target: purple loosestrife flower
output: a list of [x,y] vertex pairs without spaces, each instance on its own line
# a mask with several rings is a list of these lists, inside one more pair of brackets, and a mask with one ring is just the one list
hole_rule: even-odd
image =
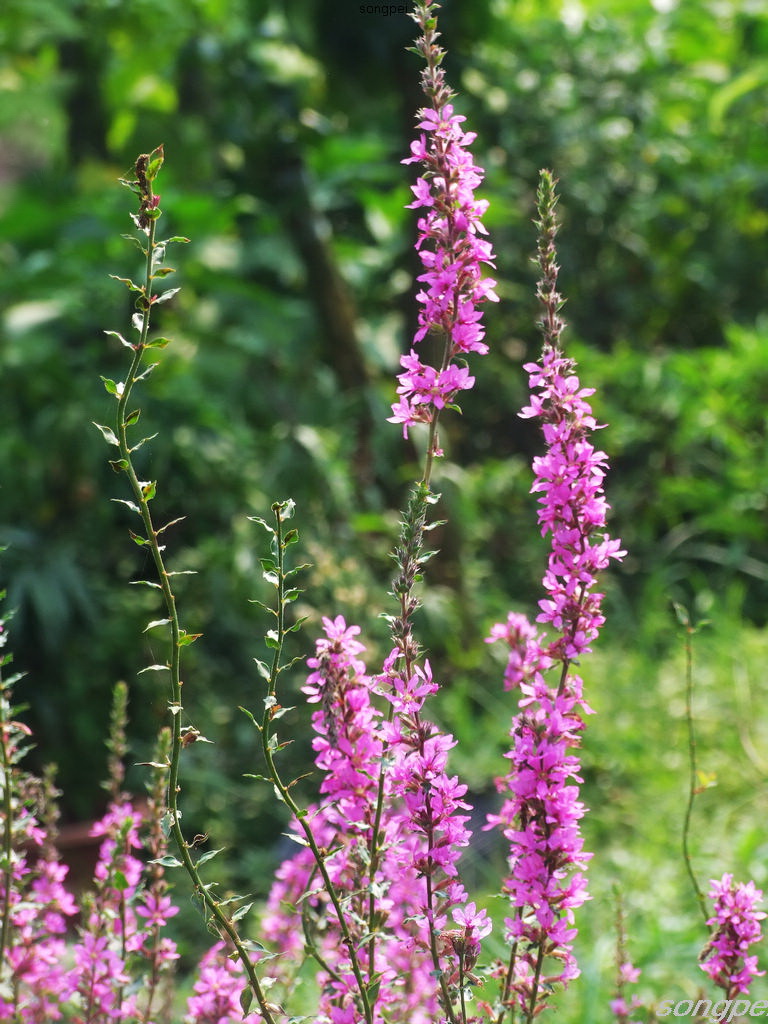
[[137,855],[143,848],[141,833],[143,818],[123,795],[107,811],[91,830],[91,835],[103,837],[94,874],[95,890],[88,905],[80,940],[74,947],[76,988],[83,1024],[105,1020],[127,1018],[145,1020],[146,1016],[140,1004],[143,994],[136,991],[132,982],[144,975],[148,966],[152,977],[146,993],[153,996],[160,972],[167,971],[178,956],[173,940],[159,936],[159,930],[178,910],[157,886],[144,887],[145,866]]
[[493,280],[482,277],[482,264],[492,265],[493,253],[481,220],[489,203],[473,196],[485,173],[475,165],[468,149],[477,136],[461,127],[465,118],[455,113],[451,101],[455,95],[445,83],[441,62],[445,53],[439,45],[435,14],[439,5],[427,0],[416,4],[412,16],[422,31],[415,47],[427,62],[422,74],[422,88],[431,105],[418,111],[419,138],[411,143],[411,155],[402,162],[421,164],[421,173],[412,189],[415,198],[408,208],[425,210],[419,221],[416,248],[425,271],[418,279],[422,286],[416,297],[421,306],[414,346],[433,333],[444,339],[444,349],[439,367],[423,363],[414,349],[400,359],[404,370],[399,376],[398,396],[390,422],[401,423],[406,437],[410,426],[418,422],[435,423],[442,408],[453,403],[459,392],[471,388],[475,382],[462,360],[469,352],[487,353],[479,306],[487,300],[497,301]]
[[[510,843],[509,874],[503,887],[516,914],[505,922],[512,955],[503,973],[502,1005],[518,1002],[529,1022],[543,1008],[554,983],[566,984],[580,973],[572,952],[574,912],[589,897],[582,871],[591,855],[584,852],[579,822],[586,810],[579,799],[579,762],[575,754],[584,725],[582,715],[591,712],[582,697],[582,680],[570,670],[573,661],[587,651],[602,625],[601,594],[593,592],[597,573],[624,555],[619,543],[605,534],[607,506],[602,486],[607,468],[607,456],[593,447],[588,436],[597,426],[587,399],[593,392],[580,386],[574,364],[559,349],[561,298],[557,292],[556,231],[554,180],[543,171],[539,191],[539,262],[542,274],[537,291],[543,306],[544,347],[540,362],[526,364],[532,396],[520,416],[540,419],[547,452],[534,460],[532,493],[540,493],[538,519],[543,535],[552,539],[543,585],[548,596],[539,602],[538,622],[551,626],[553,636],[542,633],[522,615],[513,613],[492,629],[489,641],[502,640],[510,646],[504,686],[519,691],[519,711],[513,721],[509,773],[496,784],[508,796],[498,814],[489,816],[489,827],[498,826]],[[551,687],[543,674],[559,665],[559,680]],[[554,961],[553,973],[546,965]]]
[[[59,862],[58,855],[41,822],[45,815],[45,801],[50,795],[37,780],[18,765],[31,733],[26,725],[12,719],[10,686],[0,690],[2,713],[0,733],[5,768],[0,783],[4,798],[0,803],[0,832],[10,830],[10,861],[0,868],[0,899],[7,927],[0,973],[0,1019],[31,1024],[42,1024],[62,1018],[62,1005],[72,992],[74,981],[65,966],[66,954],[65,936],[68,918],[76,913],[75,901],[65,887],[67,868]],[[0,621],[0,647],[5,639]],[[10,809],[10,822],[6,817],[6,808]]]
[[[377,690],[392,704],[393,716],[382,728],[388,743],[389,783],[398,803],[393,806],[392,815],[400,818],[399,833],[411,841],[394,844],[390,857],[404,877],[416,878],[419,884],[412,890],[415,903],[413,943],[422,949],[432,971],[441,970],[439,1001],[443,1005],[454,1000],[465,971],[470,971],[479,953],[479,941],[491,929],[484,912],[476,913],[474,903],[462,908],[468,897],[459,877],[458,862],[462,851],[470,842],[469,816],[461,812],[471,808],[464,800],[468,787],[447,772],[448,754],[456,741],[420,716],[426,698],[438,690],[428,660],[408,677],[405,657],[396,647],[385,661]],[[465,926],[457,943],[457,932],[448,928],[448,911],[452,911],[455,922]]]
[[755,887],[754,882],[734,883],[732,874],[724,874],[720,880],[712,880],[709,895],[714,905],[714,913],[707,923],[713,930],[713,935],[701,955],[701,968],[726,994],[729,999],[739,994],[747,994],[754,977],[765,975],[759,969],[756,955],[747,955],[748,948],[762,939],[761,921],[766,917],[765,913],[756,909],[763,896],[762,892]]
[[243,1015],[240,998],[245,986],[245,981],[242,965],[238,959],[233,959],[226,955],[226,947],[224,942],[218,942],[203,957],[199,965],[193,990],[194,994],[187,999],[187,1013],[184,1018],[185,1024],[241,1024]]
[[[339,618],[323,620],[325,636],[318,641],[304,692],[319,708],[313,715],[317,766],[323,770],[322,803],[308,811],[315,839],[328,853],[326,862],[352,935],[359,940],[358,956],[365,971],[370,973],[370,924],[376,932],[374,969],[379,981],[374,1020],[408,1020],[410,1024],[434,1024],[439,1012],[431,944],[448,979],[458,976],[459,959],[469,972],[489,926],[485,913],[459,907],[467,898],[457,878],[456,862],[468,839],[464,816],[455,814],[467,789],[445,773],[446,756],[454,741],[418,719],[425,697],[436,689],[428,664],[405,680],[396,671],[397,653],[387,658],[384,673],[372,680],[360,658],[359,628]],[[319,953],[320,1022],[358,1021],[354,983],[334,907],[322,887],[311,852],[304,848],[280,866],[262,927],[281,955],[274,977],[288,981],[285,966],[298,961],[308,940]],[[392,721],[388,723],[372,701],[373,694],[383,695],[392,705]],[[375,873],[370,857],[375,826],[379,839]],[[448,931],[447,911],[452,908],[461,932]],[[377,819],[379,783],[382,787],[381,816]],[[382,764],[390,766],[382,780]]]
[[619,965],[617,981],[617,993],[610,1003],[610,1007],[617,1024],[639,1024],[641,1022],[630,1020],[635,1011],[643,1006],[639,996],[635,995],[631,996],[629,1000],[625,997],[624,992],[626,985],[636,983],[640,975],[641,971],[629,962],[625,962]]
[[[388,1019],[407,1019],[415,1024],[432,1024],[436,1005],[427,995],[434,988],[420,948],[413,942],[411,920],[419,911],[423,883],[392,854],[393,850],[414,847],[414,836],[401,833],[402,820],[386,811],[392,797],[388,780],[383,780],[383,811],[377,825],[383,855],[372,878],[370,851],[377,820],[377,801],[381,767],[385,752],[382,714],[371,701],[374,684],[359,656],[365,648],[356,638],[361,630],[339,618],[323,620],[325,635],[316,642],[316,655],[307,660],[311,671],[303,688],[309,702],[319,706],[313,715],[315,762],[322,771],[322,802],[307,813],[318,845],[327,852],[326,866],[338,894],[350,933],[359,943],[358,956],[363,969],[370,973],[369,921],[376,930],[375,973],[380,976],[375,1020],[385,1011]],[[321,991],[318,1022],[357,1021],[354,980],[336,912],[322,885],[311,850],[304,847],[279,867],[262,927],[280,956],[267,971],[283,983],[309,943],[317,950],[320,966],[318,980]]]

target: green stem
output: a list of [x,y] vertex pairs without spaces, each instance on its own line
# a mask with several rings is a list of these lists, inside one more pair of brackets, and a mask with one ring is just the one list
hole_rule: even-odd
[[276,641],[268,684],[268,695],[260,729],[263,752],[269,774],[282,802],[288,807],[302,831],[314,858],[324,886],[336,913],[344,943],[347,947],[351,966],[360,998],[360,1003],[366,1024],[373,1024],[373,1009],[355,945],[337,892],[326,865],[326,852],[319,847],[307,819],[307,814],[296,803],[290,793],[290,787],[284,783],[275,763],[274,754],[279,748],[276,738],[272,736],[271,726],[275,708],[277,680],[281,670],[280,661],[286,633],[284,612],[287,601],[285,594],[285,545],[282,529],[281,504],[277,503],[272,506],[276,521],[275,538],[275,551],[277,562],[277,627],[275,631]]
[[[13,851],[12,833],[13,821],[12,768],[8,749],[10,724],[6,715],[10,711],[6,698],[6,692],[0,675],[0,755],[2,759],[3,781],[3,809],[5,825],[3,840],[3,851],[5,884],[2,908],[2,921],[0,927],[0,968],[3,966],[9,939],[13,869],[12,865]],[[3,662],[0,658],[0,673]]]
[[459,984],[461,1011],[461,1019],[464,1024],[466,1024],[467,1019],[466,1006],[466,1001],[464,989],[464,957],[463,953],[459,953]]
[[[126,415],[130,394],[135,383],[146,347],[150,327],[156,219],[150,218],[145,230],[147,237],[145,282],[143,288],[142,318],[139,342],[135,346],[129,373],[118,399],[116,433],[123,468],[126,473],[144,525],[147,543],[157,572],[168,619],[171,645],[170,673],[171,689],[170,707],[172,722],[172,738],[167,796],[170,830],[182,861],[197,894],[220,931],[230,939],[241,961],[265,1022],[276,1024],[251,961],[235,926],[221,909],[210,888],[204,884],[190,854],[190,848],[181,829],[178,805],[180,761],[182,746],[181,728],[182,694],[180,671],[182,635],[174,596],[158,539],[162,530],[155,529],[149,506],[149,498],[138,478],[133,465],[131,449],[128,445]],[[153,198],[151,183],[146,178],[142,181],[146,191],[142,198],[151,205]]]
[[544,957],[543,950],[543,946],[539,944],[535,971],[528,1009],[526,1016],[526,1024],[532,1024],[536,1013],[541,973]]
[[689,764],[689,792],[682,832],[682,850],[686,869],[695,893],[700,910],[706,923],[708,916],[705,898],[694,873],[690,854],[689,843],[690,828],[694,801],[698,792],[697,783],[698,770],[697,765],[696,744],[693,711],[693,669],[692,636],[696,630],[688,622],[685,626],[685,639],[684,644],[686,664],[686,718],[688,738]]
[[[501,1009],[496,1018],[495,1024],[503,1024],[504,1018],[509,1011],[511,1024],[514,1024],[517,1005],[515,1001],[508,1005],[510,999],[514,978],[517,955],[518,941],[516,938],[510,950],[510,956],[507,970],[501,995]],[[522,916],[522,910],[518,908],[518,917]]]

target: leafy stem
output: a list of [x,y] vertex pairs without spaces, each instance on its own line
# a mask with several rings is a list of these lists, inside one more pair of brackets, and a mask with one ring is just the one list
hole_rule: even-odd
[[154,282],[174,271],[163,263],[168,243],[188,241],[179,237],[157,241],[156,226],[160,216],[159,197],[152,187],[164,160],[162,145],[151,153],[139,156],[135,165],[135,179],[121,182],[139,198],[139,211],[131,216],[135,225],[146,239],[146,244],[134,236],[127,236],[138,245],[146,261],[143,284],[119,278],[136,296],[132,324],[140,339],[132,344],[116,332],[112,332],[132,353],[128,376],[123,384],[103,378],[107,391],[118,399],[115,431],[97,424],[107,443],[118,447],[120,458],[110,463],[116,472],[125,472],[135,501],[123,503],[143,520],[144,536],[131,533],[133,540],[150,551],[160,583],[141,581],[161,591],[167,618],[151,624],[167,626],[170,642],[170,660],[165,666],[150,666],[154,669],[167,669],[170,674],[171,751],[168,765],[167,808],[168,828],[196,893],[205,907],[209,921],[232,942],[247,974],[250,988],[245,990],[240,1004],[246,1013],[254,995],[266,1024],[275,1024],[273,1005],[267,1002],[247,950],[231,918],[224,913],[210,886],[203,883],[180,824],[178,801],[181,750],[187,738],[181,729],[182,683],[180,672],[182,648],[198,638],[180,627],[171,578],[176,574],[166,569],[160,537],[172,522],[156,530],[149,504],[156,494],[156,481],[140,481],[133,464],[133,453],[151,438],[146,438],[130,447],[127,431],[139,420],[140,410],[128,412],[130,398],[135,384],[149,374],[156,364],[141,370],[146,350],[165,347],[167,339],[149,340],[152,307],[172,297],[179,289],[171,289],[159,294],[153,293]]
[[275,627],[266,634],[266,645],[273,650],[271,668],[257,660],[257,667],[267,683],[267,695],[264,701],[264,710],[260,724],[248,710],[243,709],[260,733],[263,754],[267,767],[268,776],[274,787],[276,797],[288,807],[303,834],[307,847],[311,850],[325,889],[334,908],[349,956],[351,969],[355,979],[360,1005],[366,1024],[374,1024],[374,995],[377,987],[373,978],[366,982],[353,936],[350,931],[338,892],[332,880],[326,862],[329,852],[319,846],[307,818],[307,811],[299,807],[290,791],[298,779],[286,784],[282,778],[275,761],[275,755],[288,744],[280,742],[273,729],[274,723],[287,711],[277,701],[277,684],[279,675],[293,663],[281,664],[283,649],[287,634],[299,628],[302,619],[287,627],[285,623],[285,607],[298,596],[299,591],[285,584],[305,566],[285,570],[285,550],[299,539],[296,529],[285,530],[285,522],[293,516],[294,503],[291,499],[272,504],[274,527],[262,519],[251,517],[271,534],[271,558],[262,559],[263,576],[277,591],[275,608],[265,608],[275,618]]

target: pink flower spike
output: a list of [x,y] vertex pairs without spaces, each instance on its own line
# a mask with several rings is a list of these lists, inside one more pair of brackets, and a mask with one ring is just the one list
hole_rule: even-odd
[[[483,181],[484,171],[474,164],[469,148],[476,139],[475,133],[463,131],[464,116],[455,113],[450,90],[445,83],[434,11],[428,3],[417,6],[414,17],[423,32],[416,45],[428,64],[422,74],[422,86],[430,105],[417,111],[418,138],[410,143],[410,155],[401,162],[420,164],[421,172],[412,188],[414,199],[407,208],[422,210],[415,247],[426,271],[418,279],[422,286],[416,297],[420,307],[414,346],[433,333],[443,339],[444,351],[439,366],[409,365],[405,356],[402,363],[407,372],[399,374],[397,391],[400,398],[388,420],[403,425],[404,438],[415,422],[434,423],[444,407],[453,405],[458,392],[471,388],[475,383],[467,368],[456,363],[456,358],[469,353],[485,354],[488,350],[481,322],[481,305],[486,301],[498,301],[493,280],[482,276],[483,266],[493,266],[494,255],[490,244],[479,237],[488,234],[482,222],[489,202],[475,198],[475,190]],[[442,454],[434,444],[431,455]]]

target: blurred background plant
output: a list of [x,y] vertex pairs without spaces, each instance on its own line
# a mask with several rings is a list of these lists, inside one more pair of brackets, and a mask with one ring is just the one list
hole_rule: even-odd
[[[0,539],[16,655],[41,761],[57,761],[66,821],[94,817],[101,809],[102,741],[114,680],[130,681],[134,760],[147,760],[167,699],[150,674],[137,677],[152,642],[140,632],[155,610],[151,596],[125,583],[143,575],[142,553],[127,540],[128,515],[106,498],[123,496],[91,421],[104,422],[111,408],[97,375],[119,376],[123,353],[102,331],[124,328],[131,300],[106,274],[134,274],[137,254],[117,234],[130,228],[117,179],[139,153],[164,142],[166,231],[193,239],[177,257],[182,293],[162,311],[162,332],[176,340],[147,386],[146,419],[158,433],[149,456],[166,517],[188,516],[168,545],[177,566],[201,570],[179,589],[186,624],[206,637],[189,651],[187,701],[194,719],[216,745],[190,754],[185,785],[187,816],[239,854],[228,870],[252,889],[266,886],[281,825],[268,793],[241,779],[253,767],[252,732],[235,707],[262,697],[252,660],[260,651],[260,537],[246,519],[284,496],[295,498],[305,560],[313,562],[301,613],[310,617],[294,653],[307,654],[322,613],[375,622],[368,649],[385,651],[384,596],[398,507],[416,470],[397,430],[386,424],[398,362],[415,324],[409,172],[402,166],[420,99],[410,20],[328,0],[5,0],[0,15]],[[768,344],[765,233],[768,222],[768,13],[757,1],[448,0],[441,15],[449,73],[477,141],[503,302],[488,319],[491,352],[444,440],[448,451],[435,482],[444,519],[422,615],[424,643],[441,669],[443,713],[461,742],[453,762],[483,799],[505,744],[500,670],[482,640],[491,621],[535,605],[543,562],[528,485],[537,435],[515,415],[525,399],[522,364],[536,352],[533,202],[539,166],[551,166],[562,181],[561,285],[568,298],[566,343],[594,397],[611,460],[612,531],[631,553],[610,580],[602,661],[587,675],[588,697],[608,717],[591,725],[587,803],[597,808],[595,838],[639,884],[639,861],[621,860],[624,829],[642,843],[644,772],[672,791],[665,714],[675,716],[682,685],[670,600],[682,601],[713,619],[712,687],[703,690],[701,712],[711,728],[734,713],[731,754],[745,779],[765,778],[766,765],[747,755],[733,675],[751,676],[768,610],[767,455]],[[748,831],[745,867],[763,842]],[[299,758],[310,755],[298,710]],[[719,787],[723,824],[734,806]]]

